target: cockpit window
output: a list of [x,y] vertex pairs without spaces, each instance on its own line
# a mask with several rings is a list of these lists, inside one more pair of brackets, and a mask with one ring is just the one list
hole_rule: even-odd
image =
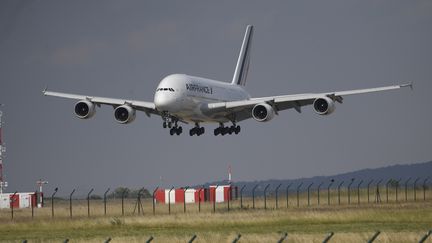
[[159,92],[157,91],[167,91],[174,92],[176,91],[172,88],[159,88],[155,91]]

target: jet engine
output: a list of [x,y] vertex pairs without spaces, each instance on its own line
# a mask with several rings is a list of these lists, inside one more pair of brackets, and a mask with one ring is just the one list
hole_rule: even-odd
[[135,109],[127,105],[122,105],[115,108],[114,112],[114,116],[117,122],[121,123],[122,124],[126,124],[131,122],[135,120],[136,114]]
[[335,111],[335,102],[331,99],[328,97],[323,97],[321,98],[317,98],[313,103],[313,107],[316,113],[320,115],[328,115]]
[[273,107],[266,103],[262,103],[254,106],[252,110],[252,117],[257,121],[261,122],[265,122],[269,121],[274,118],[275,112],[273,108]]
[[82,101],[78,101],[75,106],[75,115],[80,118],[82,119],[86,119],[90,118],[96,113],[95,104],[89,101],[85,100],[80,100]]

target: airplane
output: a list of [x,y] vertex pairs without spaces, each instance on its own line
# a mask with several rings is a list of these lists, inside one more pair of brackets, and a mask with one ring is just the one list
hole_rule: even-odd
[[[259,122],[267,122],[273,119],[281,111],[291,109],[301,113],[303,106],[312,105],[314,111],[320,115],[328,115],[335,111],[335,103],[342,103],[344,96],[382,91],[399,89],[405,87],[413,87],[412,82],[404,84],[374,88],[322,93],[314,93],[283,95],[252,98],[245,89],[250,60],[252,39],[254,30],[253,25],[247,25],[234,74],[231,83],[214,80],[182,74],[172,74],[162,79],[156,89],[153,102],[125,99],[120,99],[83,95],[55,92],[49,91],[45,88],[43,95],[78,100],[75,106],[75,114],[78,118],[85,119],[91,118],[96,113],[96,106],[109,105],[114,108],[114,119],[121,124],[128,124],[135,120],[137,110],[143,112],[148,116],[155,115],[162,117],[163,123],[163,128],[169,128],[170,135],[180,135],[184,130],[178,123],[195,124],[189,131],[190,136],[199,136],[205,133],[205,128],[199,124],[206,123],[215,123],[220,125],[214,131],[214,136],[240,133],[241,128],[237,123],[252,118]],[[231,125],[225,126],[226,122]]]

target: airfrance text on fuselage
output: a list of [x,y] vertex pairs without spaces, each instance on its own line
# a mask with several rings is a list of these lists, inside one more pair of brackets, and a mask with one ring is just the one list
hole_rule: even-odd
[[208,94],[212,94],[213,92],[212,88],[207,86],[203,86],[196,84],[186,84],[186,89],[190,91],[204,93]]

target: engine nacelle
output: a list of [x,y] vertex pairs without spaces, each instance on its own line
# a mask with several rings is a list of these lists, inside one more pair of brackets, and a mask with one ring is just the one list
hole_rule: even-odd
[[127,105],[120,105],[122,106],[118,106],[114,111],[114,116],[117,122],[121,123],[122,124],[126,124],[131,122],[135,120],[136,114],[136,110],[131,107]]
[[265,122],[269,121],[274,118],[275,112],[272,106],[266,103],[262,103],[254,106],[252,110],[252,117],[257,121],[261,122]]
[[95,104],[89,101],[85,100],[80,100],[82,101],[78,101],[75,106],[75,115],[80,118],[82,119],[86,119],[90,118],[96,113]]
[[331,99],[328,97],[324,97],[320,98],[317,98],[313,103],[313,107],[316,113],[320,115],[328,115],[334,112],[335,108],[335,102]]

